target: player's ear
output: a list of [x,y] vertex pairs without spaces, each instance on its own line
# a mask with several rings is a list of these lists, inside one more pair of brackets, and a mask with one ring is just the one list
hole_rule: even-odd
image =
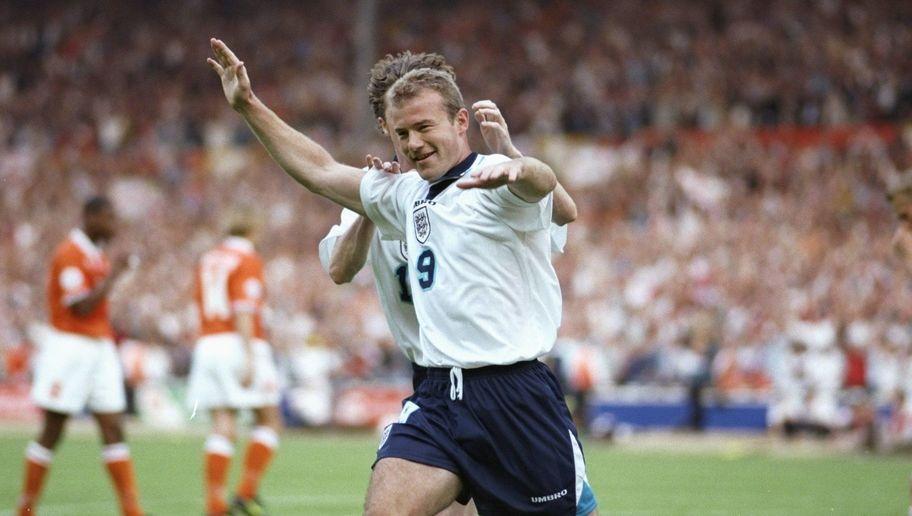
[[469,123],[469,114],[467,109],[461,108],[457,113],[454,121],[460,134],[464,134],[468,131]]
[[378,117],[377,120],[377,125],[382,134],[387,135],[389,134],[387,126],[385,121],[383,117]]

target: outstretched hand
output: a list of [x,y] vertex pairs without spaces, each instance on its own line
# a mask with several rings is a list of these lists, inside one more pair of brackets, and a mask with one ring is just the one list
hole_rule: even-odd
[[392,174],[400,174],[400,165],[398,161],[384,162],[378,158],[368,154],[366,157],[366,164],[368,168],[374,168]]
[[237,110],[250,103],[253,96],[250,81],[245,66],[224,42],[215,38],[211,38],[210,43],[214,57],[207,58],[207,62],[210,66],[220,77],[224,94],[231,107]]
[[498,107],[492,100],[481,100],[472,105],[475,120],[479,125],[482,136],[486,144],[491,151],[513,158],[521,157],[523,155],[513,146],[506,121]]
[[521,161],[517,160],[513,160],[505,162],[473,171],[462,178],[456,184],[459,188],[466,189],[476,188],[487,189],[493,189],[503,185],[507,185],[515,183],[520,179],[523,169]]

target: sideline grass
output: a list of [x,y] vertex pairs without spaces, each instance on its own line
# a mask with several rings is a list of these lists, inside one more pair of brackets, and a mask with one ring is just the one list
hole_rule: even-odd
[[[635,450],[589,441],[586,449],[590,477],[603,514],[756,515],[905,514],[912,463],[904,458],[853,455],[791,458],[755,453],[700,452],[686,453]],[[273,515],[359,515],[377,440],[374,435],[341,435],[287,434],[262,490]],[[145,507],[154,515],[202,515],[201,456],[202,436],[141,433],[132,435],[131,445]],[[116,504],[99,457],[99,443],[92,433],[81,432],[68,435],[58,450],[39,512],[44,515],[84,515],[115,514]],[[0,516],[8,515],[19,492],[22,454],[29,435],[21,432],[0,434]],[[239,458],[232,469],[232,479],[237,478]]]

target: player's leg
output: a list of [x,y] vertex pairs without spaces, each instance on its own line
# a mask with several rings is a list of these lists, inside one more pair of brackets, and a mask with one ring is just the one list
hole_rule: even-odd
[[23,482],[23,487],[18,506],[19,515],[33,514],[42,490],[45,477],[53,458],[53,452],[62,436],[68,416],[67,414],[46,410],[43,414],[43,424],[41,432],[37,439],[29,443],[26,449]]
[[468,504],[464,505],[458,502],[454,502],[448,507],[435,516],[479,516],[473,500],[469,500]]
[[571,416],[557,382],[546,366],[537,362],[517,364],[477,375],[463,371],[462,392],[467,393],[463,399],[454,400],[452,407],[456,419],[464,423],[457,430],[456,440],[461,443],[456,460],[469,480],[471,492],[481,514],[575,514],[581,516],[595,513],[597,503],[587,479],[584,457]]
[[269,344],[262,340],[255,340],[253,344],[254,356],[254,384],[248,389],[242,389],[236,401],[242,406],[252,407],[255,419],[255,423],[245,455],[244,465],[234,505],[243,512],[249,514],[260,514],[264,512],[262,505],[257,495],[260,482],[278,447],[281,418],[279,410],[278,375]]
[[130,516],[143,514],[139,501],[138,487],[129,448],[125,441],[122,423],[122,414],[118,412],[93,414],[99,428],[103,445],[102,452],[102,457],[116,491],[120,503],[122,514]]
[[228,503],[226,486],[230,462],[234,452],[236,410],[227,408],[215,408],[210,411],[212,430],[205,443],[205,467],[206,511],[211,515],[226,514],[229,508]]
[[417,516],[434,515],[446,508],[454,502],[462,490],[462,483],[457,475],[449,471],[397,458],[389,457],[378,461],[372,472],[365,505],[365,516],[404,515]]
[[255,423],[245,455],[243,472],[236,492],[237,496],[234,505],[249,513],[261,512],[262,508],[258,496],[259,484],[274,455],[279,443],[280,417],[278,406],[271,405],[254,409]]
[[26,451],[24,486],[20,506],[21,514],[32,514],[41,492],[44,480],[53,458],[53,451],[61,438],[69,415],[82,411],[90,397],[93,373],[96,367],[100,349],[95,342],[78,336],[50,330],[40,344],[39,352],[36,358],[31,396],[35,404],[43,409],[43,427],[37,440],[28,444]]
[[126,405],[123,374],[119,357],[112,341],[107,340],[94,343],[98,354],[95,370],[91,380],[87,405],[98,425],[103,443],[102,456],[118,497],[123,515],[138,515],[143,513],[139,503],[138,487],[129,448],[125,441],[122,418]]

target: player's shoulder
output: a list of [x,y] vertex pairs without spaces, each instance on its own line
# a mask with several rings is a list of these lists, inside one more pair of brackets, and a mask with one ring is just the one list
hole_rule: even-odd
[[502,154],[494,154],[479,154],[475,162],[471,168],[478,168],[490,166],[509,161],[512,159]]
[[53,252],[52,259],[53,263],[68,264],[77,264],[81,262],[83,258],[83,253],[79,246],[69,236],[58,244]]

